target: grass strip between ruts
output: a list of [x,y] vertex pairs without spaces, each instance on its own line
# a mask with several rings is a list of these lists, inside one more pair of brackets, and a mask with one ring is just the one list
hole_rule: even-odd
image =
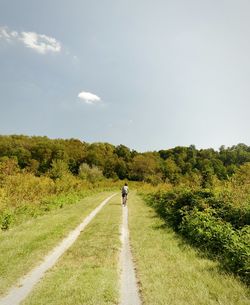
[[61,241],[72,230],[97,206],[112,193],[110,192],[103,192],[89,197],[87,197],[77,203],[71,205],[67,205],[61,209],[54,210],[49,213],[30,220],[12,228],[8,231],[4,232],[0,232],[0,294],[6,293],[8,288],[16,283],[19,278],[24,275],[37,265],[49,251]]
[[131,195],[129,199],[129,218],[130,238],[132,246],[132,251],[137,267],[137,274],[140,284],[140,288],[143,300],[145,305],[219,305],[245,305],[250,304],[250,295],[247,287],[233,276],[224,273],[220,270],[217,262],[207,259],[196,250],[187,244],[169,228],[167,228],[162,220],[158,218],[152,208],[148,207],[138,195]]
[[46,304],[55,305],[68,305],[72,304],[77,305],[94,305],[117,304],[119,297],[119,279],[118,266],[120,247],[121,206],[119,197],[115,196],[99,213],[81,234],[77,240],[69,250],[63,255],[55,266],[49,271],[41,282],[36,286],[34,290],[22,304],[25,305],[42,305]]

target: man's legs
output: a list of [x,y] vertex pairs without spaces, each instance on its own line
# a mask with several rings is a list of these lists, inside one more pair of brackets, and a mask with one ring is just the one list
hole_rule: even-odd
[[126,206],[127,200],[127,195],[125,193],[124,200],[124,206]]
[[127,197],[124,193],[122,196],[122,205],[125,206],[126,204]]

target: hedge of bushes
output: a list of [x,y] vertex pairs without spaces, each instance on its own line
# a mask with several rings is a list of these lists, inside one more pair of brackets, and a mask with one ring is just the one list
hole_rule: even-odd
[[235,206],[228,195],[223,202],[222,196],[206,190],[193,191],[188,189],[176,189],[166,192],[159,192],[147,195],[147,201],[167,223],[184,236],[193,244],[214,255],[221,260],[225,268],[237,274],[250,285],[250,213],[249,202],[245,202],[240,206]]

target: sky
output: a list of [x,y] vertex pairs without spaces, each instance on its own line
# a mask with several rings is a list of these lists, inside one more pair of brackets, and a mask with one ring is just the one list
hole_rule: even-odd
[[250,144],[250,0],[98,0],[42,0],[0,0],[0,134],[46,135],[51,138],[76,138],[88,142],[107,142],[117,145],[122,144],[139,151],[157,150],[194,144],[198,148],[211,148],[218,149],[221,145],[230,146],[240,143]]

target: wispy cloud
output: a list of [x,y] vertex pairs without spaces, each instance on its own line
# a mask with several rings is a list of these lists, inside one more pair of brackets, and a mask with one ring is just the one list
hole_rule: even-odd
[[22,32],[21,35],[20,39],[27,47],[32,49],[38,52],[39,53],[44,54],[50,52],[60,52],[61,50],[61,44],[54,38],[45,35],[41,35],[34,32]]
[[0,39],[4,39],[8,41],[9,42],[14,39],[18,37],[18,33],[15,31],[11,31],[7,28],[9,27],[0,27]]
[[94,94],[89,92],[88,92],[83,91],[78,94],[78,97],[86,103],[88,104],[92,104],[92,105],[96,103],[101,101],[101,98]]
[[5,40],[8,42],[15,41],[21,42],[23,44],[27,47],[41,54],[45,54],[51,52],[55,52],[53,53],[60,52],[61,50],[61,43],[54,38],[43,34],[38,34],[34,32],[22,32],[12,31],[6,26],[2,27],[0,27],[0,39]]

